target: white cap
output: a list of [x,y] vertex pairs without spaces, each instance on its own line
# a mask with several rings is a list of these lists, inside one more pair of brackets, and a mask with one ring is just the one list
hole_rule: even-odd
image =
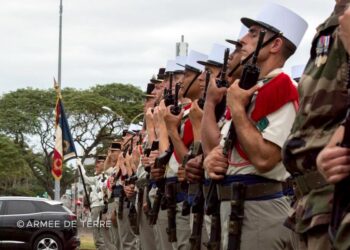
[[183,72],[184,70],[185,69],[181,66],[179,65],[184,65],[186,63],[187,57],[188,56],[177,56],[175,61],[176,65],[174,72]]
[[200,72],[204,70],[204,66],[199,64],[198,61],[206,61],[208,57],[208,56],[202,53],[192,50],[191,50],[188,55],[186,60],[185,65],[181,64],[178,64],[186,69],[198,72]]
[[169,72],[173,72],[173,70],[176,64],[176,61],[174,60],[168,60],[166,64],[165,71],[165,73]]
[[302,64],[303,65],[298,65],[292,66],[291,71],[291,75],[293,79],[297,79],[302,77],[300,76],[302,76],[306,65]]
[[217,43],[213,44],[207,60],[205,61],[198,61],[199,64],[204,65],[212,65],[217,67],[221,67],[224,61],[224,57],[225,51],[227,48],[226,46],[219,44],[215,44]]
[[284,37],[294,44],[297,48],[298,47],[307,29],[308,25],[306,21],[300,16],[294,12],[280,5],[273,3],[268,3],[264,5],[264,6],[258,16],[255,20],[248,18],[241,18],[242,23],[249,28],[250,26],[255,25],[263,26],[269,30],[277,32],[282,32]]
[[129,131],[138,131],[142,130],[142,127],[138,124],[133,124],[133,123],[129,125],[128,130]]
[[186,56],[179,56],[175,59],[177,60],[168,60],[166,64],[166,66],[165,73],[169,73],[171,72],[175,73],[182,72],[184,71],[183,67],[182,67],[178,64],[183,63],[187,62],[186,61]]

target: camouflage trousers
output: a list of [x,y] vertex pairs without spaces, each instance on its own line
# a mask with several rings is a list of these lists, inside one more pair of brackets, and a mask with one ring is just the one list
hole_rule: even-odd
[[340,250],[350,249],[350,213],[348,213],[344,218],[342,221],[335,239],[334,243],[335,249]]
[[331,250],[332,248],[329,235],[328,232],[328,225],[319,225],[307,231],[306,233],[297,235],[297,239],[294,246],[294,249],[307,250]]

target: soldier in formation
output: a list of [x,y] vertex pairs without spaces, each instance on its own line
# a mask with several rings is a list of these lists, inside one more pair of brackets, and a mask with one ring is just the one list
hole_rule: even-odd
[[350,0],[337,0],[331,16],[319,26],[313,40],[308,63],[304,66],[294,70],[299,72],[298,76],[291,77],[282,70],[287,60],[295,53],[307,30],[308,25],[304,18],[286,7],[271,3],[266,4],[255,18],[241,17],[241,31],[236,40],[227,40],[231,45],[214,44],[207,55],[191,49],[188,56],[170,59],[149,81],[145,95],[143,128],[139,131],[125,130],[121,140],[112,142],[105,160],[100,155],[96,160],[96,177],[83,176],[90,189],[92,220],[112,220],[112,226],[108,228],[94,228],[94,238],[97,249],[173,249],[190,250],[211,249],[215,250],[288,249],[350,249],[349,230],[350,217],[347,213],[350,200],[347,196],[350,161],[350,119],[347,114],[349,95],[350,10],[346,10]]

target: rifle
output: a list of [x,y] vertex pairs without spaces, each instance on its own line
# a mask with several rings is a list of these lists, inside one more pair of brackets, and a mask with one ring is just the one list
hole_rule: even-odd
[[[156,182],[157,187],[158,187],[154,201],[152,208],[149,214],[149,221],[150,225],[155,225],[157,221],[160,208],[162,204],[162,199],[164,195],[165,191],[165,180],[163,177],[162,179]],[[156,159],[155,163],[154,168],[165,168],[165,165],[168,163],[173,152],[173,148],[172,143],[167,150],[159,156]]]
[[171,242],[175,242],[177,241],[176,232],[176,204],[177,206],[176,197],[177,187],[176,182],[174,183],[168,183],[166,186],[166,195],[165,195],[167,207],[168,222],[168,226],[166,230],[166,231],[168,235],[168,241]]
[[[133,231],[136,235],[139,235],[139,224],[138,217],[135,204],[135,198],[131,198],[133,199],[129,199],[129,212],[128,217],[130,224],[130,226]],[[131,185],[135,185],[135,184],[138,179],[136,175],[132,175],[134,176],[130,176],[129,178],[125,180],[125,184],[126,186]],[[141,212],[140,210],[139,213]]]
[[195,203],[192,208],[193,218],[192,230],[191,235],[189,240],[191,245],[190,250],[200,250],[201,248],[201,244],[202,238],[201,240],[203,222],[204,218],[204,202],[205,204],[204,197],[202,188],[202,184],[199,185],[198,195],[197,195]]
[[123,218],[123,213],[124,203],[125,197],[125,193],[123,189],[121,189],[121,192],[119,198],[118,210],[117,215],[118,213],[118,219],[122,220]]
[[[168,235],[168,241],[171,242],[175,242],[177,241],[176,232],[176,196],[177,188],[176,183],[171,183],[167,184],[165,189],[165,183],[164,181],[161,183],[163,190],[164,188],[163,195],[165,190],[166,191],[165,195],[165,199],[158,198],[157,202],[161,201],[161,207],[163,208],[167,207],[168,221],[168,226],[166,230]],[[175,92],[174,101],[173,105],[170,110],[173,115],[177,115],[180,114],[181,110],[180,106],[178,104],[178,99],[180,87],[181,86],[178,82],[175,86]],[[171,156],[173,149],[172,145],[170,145],[167,156],[169,159],[167,159],[164,165],[168,162]],[[158,203],[157,205],[156,208],[158,209],[157,214],[159,213]],[[159,187],[158,185],[158,189],[160,189]],[[155,203],[153,204],[156,204],[156,200]]]
[[[220,79],[219,78],[216,82],[217,87],[220,88],[225,87],[227,88],[228,87],[228,83],[226,80],[227,65],[229,56],[229,50],[228,47],[225,51],[224,56],[224,60],[223,65],[221,70]],[[216,121],[218,122],[225,112],[226,108],[226,97],[224,96],[219,104],[215,107],[215,111]]]
[[[263,42],[266,31],[260,31],[257,47],[253,55],[253,59],[251,64],[245,64],[243,72],[240,81],[239,86],[243,89],[249,89],[257,83],[259,76],[260,72],[260,68],[256,65],[258,56]],[[234,207],[231,210],[230,221],[234,218],[234,223],[230,223],[229,234],[229,240],[228,249],[239,249],[240,244],[241,228],[243,217],[243,210],[240,208]],[[207,198],[207,206],[206,210],[207,214],[211,214],[215,217],[214,221],[219,225],[220,221],[220,202],[218,198],[217,187],[218,182],[211,179]],[[228,157],[229,150],[231,150],[236,139],[236,135],[233,122],[230,127],[230,128],[226,137],[223,149],[223,156]],[[216,249],[218,240],[220,243],[220,238],[218,239],[217,231],[218,227],[214,228],[213,223],[212,223],[210,239],[208,245],[212,243],[214,248],[210,249]],[[231,226],[237,225],[238,222],[239,227],[231,228]],[[243,195],[240,193],[237,198],[242,198]],[[238,191],[242,192],[243,188]],[[214,229],[214,234],[212,238],[212,236]],[[240,206],[244,206],[241,203]]]
[[129,144],[125,146],[123,153],[123,157],[125,158],[127,153],[128,153],[128,150],[130,146]]
[[178,99],[179,95],[180,85],[178,82],[175,86],[175,93],[173,106],[171,108],[171,112],[173,115],[177,115],[180,114],[181,110],[180,106],[178,104]]
[[173,105],[175,103],[173,94],[172,93],[173,77],[173,73],[170,73],[169,76],[169,88],[166,93],[164,97],[165,104],[166,106]]
[[205,102],[207,93],[208,85],[209,87],[210,76],[210,72],[208,71],[206,71],[205,89],[203,95],[198,101],[199,108],[200,107],[203,111],[203,109]]
[[[335,184],[334,192],[333,197],[333,204],[329,229],[330,236],[332,241],[334,241],[336,235],[342,220],[349,211],[350,209],[350,198],[348,194],[350,191],[349,187],[350,180],[350,176]],[[350,109],[347,110],[346,120],[344,126],[344,134],[342,142],[340,144],[341,147],[350,148]],[[347,87],[350,88],[350,68],[347,74],[349,74],[348,79],[348,83]],[[350,64],[350,58],[349,61],[349,66]]]
[[[198,141],[197,141],[193,143],[190,150],[189,151],[185,156],[182,163],[182,166],[185,167],[188,161],[192,159],[201,154],[202,154],[202,150],[201,143]],[[189,214],[190,214],[190,209],[191,207],[187,200],[185,200],[183,204],[182,215],[185,216]],[[188,196],[193,195],[188,191]]]
[[[242,65],[244,65],[251,59],[255,52],[253,52],[247,57],[239,63],[229,72],[228,76],[231,77],[232,77],[233,73]],[[283,35],[281,31],[280,33],[277,33],[267,40],[268,41],[263,42],[260,49],[264,48],[266,46],[278,37]]]
[[147,157],[149,157],[151,152],[151,151],[158,150],[159,146],[159,141],[156,141],[156,140],[152,142],[151,147],[147,147],[144,151],[144,155]]
[[133,137],[131,137],[131,140],[129,146],[130,144],[129,149],[129,155],[131,155],[133,151]]
[[[193,204],[192,208],[193,218],[192,230],[190,238],[191,250],[201,250],[201,240],[202,230],[204,215],[204,199],[202,186],[199,182],[198,189],[193,192],[192,188],[194,184],[189,184],[188,195],[189,196],[194,194],[192,193],[196,193]],[[194,142],[192,148],[191,152],[189,153],[185,163],[185,166],[189,160],[203,153],[202,151],[201,142]],[[184,203],[184,208],[182,212],[183,214],[189,212],[189,207],[186,212],[185,201]]]
[[[152,148],[147,148],[145,151],[145,156],[149,157],[151,152],[151,151],[158,150],[159,146],[159,141],[153,141],[151,147]],[[148,195],[151,190],[151,185],[149,184],[150,176],[150,169],[149,165],[147,168],[145,165],[145,171],[148,172],[147,175],[146,179],[148,184],[146,190],[146,192]],[[138,206],[141,210],[143,206],[143,195],[141,198],[139,194],[139,196]],[[147,205],[150,209],[151,208],[151,204],[150,200],[147,194],[146,199]],[[143,188],[139,188],[139,192],[141,191],[142,195],[144,191]],[[141,213],[138,214],[141,216]],[[146,215],[149,216],[149,214]]]

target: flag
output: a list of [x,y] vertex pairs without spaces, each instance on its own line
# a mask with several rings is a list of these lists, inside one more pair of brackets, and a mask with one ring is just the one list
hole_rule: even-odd
[[62,176],[63,170],[63,161],[76,157],[76,152],[73,139],[70,132],[69,125],[67,119],[65,115],[63,104],[60,93],[58,94],[55,111],[56,111],[56,115],[55,126],[56,129],[55,134],[55,143],[53,159],[53,165],[51,170],[52,174],[56,180],[60,180]]

